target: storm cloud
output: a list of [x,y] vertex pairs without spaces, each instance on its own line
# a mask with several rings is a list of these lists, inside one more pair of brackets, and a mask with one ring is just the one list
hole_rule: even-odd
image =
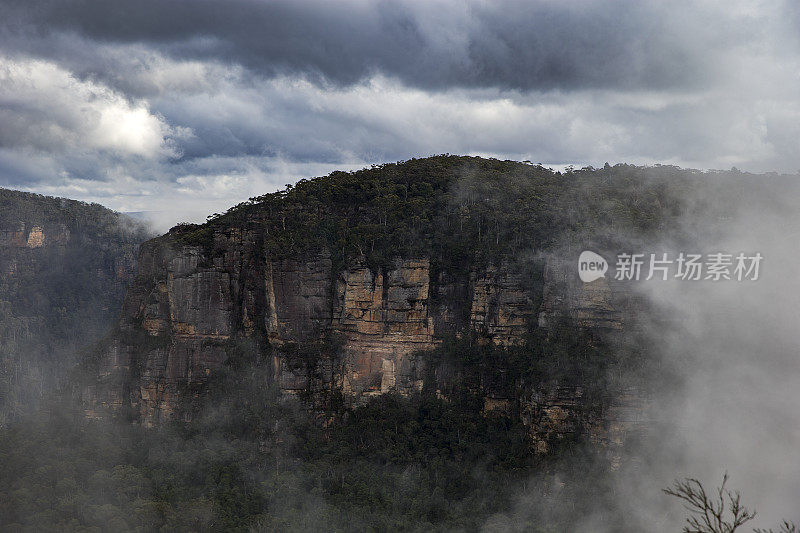
[[745,26],[734,32],[714,32],[700,20],[687,19],[678,27],[672,14],[686,5],[626,0],[610,4],[602,2],[532,2],[526,1],[484,2],[402,2],[350,0],[336,2],[236,0],[222,3],[211,0],[187,1],[147,0],[140,2],[85,0],[43,3],[33,10],[25,3],[15,4],[7,24],[35,33],[72,32],[92,40],[119,43],[145,43],[174,58],[226,61],[268,77],[300,74],[339,85],[358,83],[377,73],[396,78],[406,85],[427,89],[466,87],[536,90],[614,87],[662,89],[666,87],[695,86],[714,74],[714,54],[695,54],[697,48],[726,47],[750,33]]
[[88,199],[133,212],[183,204],[211,212],[301,178],[332,170],[446,152],[529,160],[551,166],[610,162],[665,163],[696,167],[795,172],[800,167],[797,11],[784,2],[510,1],[430,2],[349,0],[340,2],[280,1],[49,1],[32,3],[12,0],[0,4],[0,185]]

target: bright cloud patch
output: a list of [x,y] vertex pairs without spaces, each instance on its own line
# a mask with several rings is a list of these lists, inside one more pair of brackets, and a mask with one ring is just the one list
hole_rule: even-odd
[[175,147],[170,138],[175,132],[163,119],[152,113],[144,102],[133,102],[103,85],[91,81],[79,80],[70,72],[51,62],[37,60],[0,58],[0,113],[4,126],[0,134],[2,146],[51,152],[68,151],[107,151],[119,157],[138,156],[151,159],[176,156]]

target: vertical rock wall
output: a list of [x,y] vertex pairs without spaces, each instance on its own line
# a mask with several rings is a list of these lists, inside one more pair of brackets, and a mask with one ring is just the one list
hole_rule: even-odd
[[[285,392],[299,392],[309,386],[307,371],[289,356],[300,347],[331,334],[341,342],[338,365],[325,367],[330,381],[350,400],[391,392],[406,393],[422,388],[423,362],[416,354],[437,347],[444,335],[460,335],[469,330],[498,345],[511,346],[523,343],[532,324],[546,328],[565,318],[582,327],[613,331],[623,326],[622,301],[604,280],[584,285],[563,265],[547,264],[542,294],[536,299],[522,275],[502,265],[492,266],[459,279],[440,274],[432,284],[429,258],[397,258],[387,269],[377,271],[358,261],[336,273],[329,254],[323,250],[308,259],[272,259],[263,251],[258,232],[232,228],[228,233],[215,235],[215,248],[224,252],[209,260],[200,247],[186,246],[169,235],[142,245],[136,282],[129,292],[118,331],[101,355],[101,385],[87,395],[89,403],[118,409],[128,405],[143,423],[149,425],[176,417],[184,400],[191,400],[193,386],[201,384],[226,362],[232,341],[262,334],[271,348],[276,378]],[[540,436],[569,430],[581,399],[581,390],[564,390],[535,395],[527,404],[529,423]],[[504,410],[514,400],[501,391],[486,398],[486,411]]]

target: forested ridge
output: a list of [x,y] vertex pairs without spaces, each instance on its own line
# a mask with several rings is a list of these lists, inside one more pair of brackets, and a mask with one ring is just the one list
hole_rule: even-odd
[[[641,338],[621,344],[567,322],[542,328],[532,321],[523,344],[498,347],[477,335],[447,336],[426,357],[432,369],[448,368],[448,380],[429,375],[422,390],[408,396],[386,395],[350,405],[333,395],[321,410],[302,397],[284,395],[273,381],[272,350],[262,334],[232,342],[225,368],[210,377],[196,397],[192,419],[149,429],[120,420],[86,420],[79,398],[68,389],[54,395],[38,412],[15,420],[0,433],[0,526],[11,531],[308,531],[429,531],[476,530],[487,524],[503,524],[522,497],[530,508],[514,528],[542,532],[570,530],[578,518],[604,507],[603,526],[625,531],[625,517],[614,513],[610,457],[591,445],[588,434],[554,435],[545,452],[539,454],[516,403],[507,411],[487,412],[482,395],[488,379],[527,391],[562,386],[580,388],[589,410],[602,409],[613,392],[656,375],[662,387],[671,376],[649,360]],[[613,249],[665,235],[678,242],[690,239],[678,222],[681,217],[712,209],[701,200],[688,204],[683,199],[720,178],[752,182],[757,178],[736,172],[702,173],[669,166],[643,167],[620,165],[555,172],[536,164],[444,155],[376,166],[297,182],[281,191],[260,196],[211,217],[207,223],[177,225],[166,239],[202,247],[208,259],[220,253],[214,234],[239,226],[258,227],[270,258],[311,257],[328,249],[336,270],[358,259],[376,270],[388,268],[394,257],[430,257],[432,278],[466,276],[477,266],[506,264],[527,276],[530,294],[541,296],[543,256],[586,246]],[[726,214],[711,212],[705,215],[720,221]]]
[[444,155],[380,165],[354,172],[335,172],[325,177],[301,180],[283,190],[253,198],[222,213],[211,215],[206,225],[183,225],[176,228],[185,242],[206,245],[213,253],[213,229],[243,223],[257,224],[264,228],[269,256],[289,257],[316,252],[324,246],[341,262],[360,255],[376,266],[385,265],[395,256],[429,256],[437,268],[457,270],[467,265],[512,259],[523,250],[540,250],[572,241],[583,242],[587,237],[623,240],[630,233],[653,234],[681,213],[680,198],[693,187],[697,173],[669,166],[641,167],[623,164],[596,169],[589,167],[559,173],[540,165],[463,156]]

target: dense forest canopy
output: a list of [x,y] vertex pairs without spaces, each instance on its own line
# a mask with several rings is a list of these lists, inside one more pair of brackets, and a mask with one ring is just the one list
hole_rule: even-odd
[[0,228],[7,229],[15,228],[21,223],[37,225],[62,224],[73,231],[90,231],[99,235],[105,234],[118,236],[123,235],[133,240],[146,236],[145,228],[124,216],[99,204],[7,189],[0,188],[0,204],[4,208],[0,212]]
[[372,265],[385,265],[395,256],[430,256],[434,266],[455,270],[474,263],[512,259],[521,251],[542,249],[588,238],[622,241],[632,233],[652,235],[681,214],[681,199],[694,185],[699,173],[668,166],[644,167],[620,165],[555,172],[539,165],[474,157],[444,155],[380,165],[354,172],[335,172],[323,178],[302,180],[278,192],[262,195],[232,208],[225,213],[212,215],[204,226],[184,225],[177,227],[183,241],[213,247],[213,230],[242,223],[263,225],[270,253],[278,257],[317,253],[323,246],[341,261],[363,255]]

